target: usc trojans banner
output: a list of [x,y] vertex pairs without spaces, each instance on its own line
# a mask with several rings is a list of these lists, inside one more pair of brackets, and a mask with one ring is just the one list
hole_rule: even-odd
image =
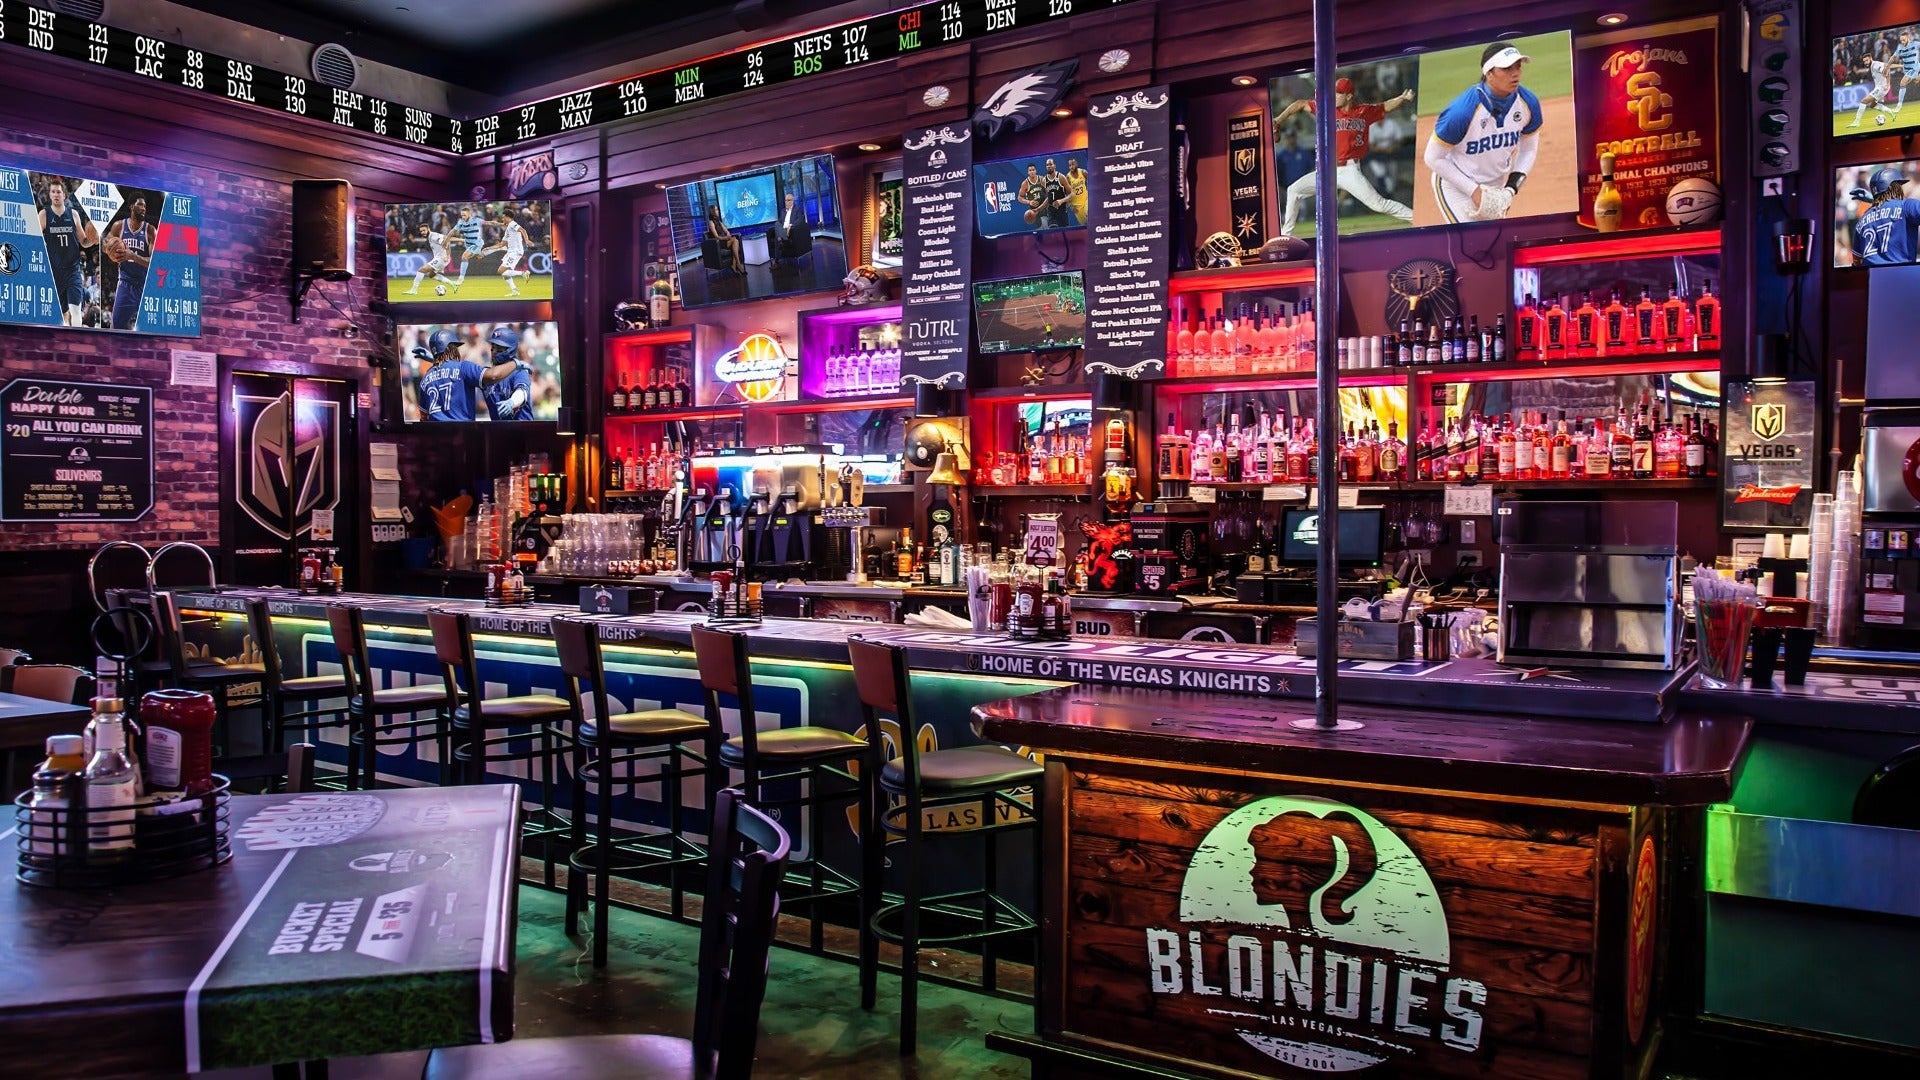
[[1583,39],[1577,47],[1574,64],[1582,181],[1579,223],[1593,227],[1592,205],[1600,186],[1600,156],[1609,151],[1615,155],[1615,184],[1622,198],[1622,230],[1669,225],[1664,204],[1668,188],[1682,180],[1696,177],[1720,183],[1718,131],[1717,20],[1708,18]]

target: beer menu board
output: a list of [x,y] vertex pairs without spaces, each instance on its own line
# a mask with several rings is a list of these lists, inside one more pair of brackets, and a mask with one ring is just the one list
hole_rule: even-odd
[[150,79],[157,82],[452,153],[485,151],[866,65],[1112,7],[1131,0],[940,0],[743,49],[674,68],[650,72],[521,105],[487,116],[465,120],[318,83],[304,75],[286,73],[11,0],[0,4],[0,44],[35,50]]
[[1170,181],[1171,143],[1171,97],[1168,87],[1158,86],[1089,101],[1088,143],[1093,175],[1088,221],[1090,245],[1086,278],[1087,322],[1084,369],[1089,374],[1103,372],[1138,379],[1165,375],[1167,303],[1172,203]]
[[968,285],[971,274],[971,244],[974,228],[970,185],[972,154],[971,127],[964,123],[909,131],[903,138],[904,211],[902,383],[930,383],[952,389],[965,386],[971,319]]
[[146,387],[17,378],[0,390],[0,521],[135,521],[145,516],[153,507],[153,391]]

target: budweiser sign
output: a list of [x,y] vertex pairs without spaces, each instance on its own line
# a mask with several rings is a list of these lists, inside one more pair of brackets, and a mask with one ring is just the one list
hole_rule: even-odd
[[1792,504],[1802,490],[1803,485],[1795,484],[1776,486],[1766,486],[1754,484],[1743,484],[1738,488],[1734,501],[1738,503],[1765,502],[1786,505]]

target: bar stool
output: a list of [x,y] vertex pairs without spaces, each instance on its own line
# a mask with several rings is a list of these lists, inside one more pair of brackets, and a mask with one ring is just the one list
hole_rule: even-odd
[[537,822],[530,816],[523,823],[522,840],[541,839],[547,887],[554,885],[554,865],[549,838],[568,832],[569,824],[555,815],[553,797],[556,743],[567,737],[554,726],[571,715],[571,706],[565,698],[540,694],[488,697],[480,676],[468,614],[434,609],[427,617],[433,647],[442,672],[445,714],[451,718],[449,738],[456,777],[463,784],[484,784],[488,765],[522,761],[540,765],[541,813]]
[[[617,856],[635,857],[617,867],[627,873],[666,868],[673,917],[680,918],[684,907],[679,868],[704,861],[707,851],[684,836],[683,779],[706,772],[708,758],[682,744],[709,734],[709,720],[681,709],[659,709],[615,714],[610,707],[603,659],[596,625],[590,621],[555,617],[551,622],[558,657],[571,700],[574,761],[572,795],[572,838],[566,910],[569,933],[576,933],[588,872],[594,874],[594,966],[606,965],[608,948],[609,878]],[[627,786],[658,783],[668,811],[668,828],[665,834],[645,834],[617,844],[613,841],[612,801],[616,766],[665,760],[665,766],[651,777],[628,779]],[[596,814],[594,844],[590,850],[585,841],[587,782],[594,784]]]
[[[438,750],[439,782],[445,783],[449,762],[444,710],[448,700],[444,686],[424,685],[379,689],[374,684],[362,613],[358,608],[342,605],[328,608],[328,621],[349,689],[348,708],[352,729],[349,737],[347,780],[348,789],[372,789],[377,783],[378,747],[392,745],[416,745],[431,740]],[[422,712],[432,712],[431,720],[418,720],[410,718]],[[410,719],[393,721],[399,715]]]
[[350,696],[346,674],[286,677],[274,636],[269,602],[263,598],[247,601],[247,615],[250,630],[261,656],[262,678],[261,698],[268,752],[277,757],[287,753],[286,736],[290,731],[314,738],[324,728],[345,725],[350,718],[344,704],[332,707],[317,707],[319,702],[333,700],[344,702]]
[[[1010,789],[1038,786],[1044,771],[1040,763],[998,746],[975,746],[919,754],[905,648],[854,637],[847,643],[867,731],[876,733],[882,712],[896,717],[900,732],[900,757],[884,762],[880,739],[872,738],[866,765],[882,793],[898,804],[873,814],[863,821],[864,921],[860,957],[862,1008],[874,1009],[877,990],[878,944],[883,940],[901,946],[901,1055],[916,1051],[918,951],[922,945],[945,945],[976,941],[981,942],[984,990],[995,990],[995,939],[1035,931],[1038,923],[997,893],[997,837],[1004,830],[1034,827],[1035,797],[1022,803]],[[986,846],[982,889],[922,896],[924,811],[979,802],[983,826],[956,835],[983,837]],[[888,904],[883,893],[883,854],[891,836],[903,838],[902,899]],[[922,935],[921,915],[932,914],[978,924],[967,932],[941,936]],[[1001,804],[1029,814],[1026,820],[998,821]],[[897,931],[887,925],[896,915],[900,921]]]
[[[261,682],[265,672],[261,664],[230,664],[212,660],[195,659],[188,652],[176,597],[171,592],[157,591],[151,594],[155,632],[161,656],[166,666],[162,678],[171,687],[208,693],[216,705],[216,757],[225,758],[231,708],[229,693],[234,686]],[[258,761],[247,768],[236,768],[237,763],[230,760],[223,769],[231,775],[257,775]],[[136,682],[134,692],[141,692],[149,687]],[[143,666],[140,674],[152,674],[150,666]]]
[[[725,769],[738,769],[743,775],[741,787],[750,803],[763,809],[793,807],[807,812],[806,863],[808,873],[806,891],[783,897],[783,908],[805,903],[810,921],[810,947],[816,952],[823,951],[823,925],[819,916],[820,903],[839,897],[862,897],[861,882],[822,863],[822,806],[857,800],[863,820],[872,814],[872,784],[862,782],[848,766],[867,753],[869,742],[845,731],[819,726],[788,727],[761,733],[757,729],[746,634],[694,626],[691,632],[698,669],[706,700],[710,770],[709,791],[727,787]],[[738,706],[741,734],[721,741],[724,732],[719,695],[733,696]],[[771,784],[803,781],[806,793],[794,799],[768,799],[766,792]],[[822,791],[825,781],[845,781],[842,791]]]

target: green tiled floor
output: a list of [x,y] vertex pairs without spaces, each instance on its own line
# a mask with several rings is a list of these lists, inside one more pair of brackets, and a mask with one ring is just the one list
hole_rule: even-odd
[[[1032,1031],[1031,1005],[928,984],[921,984],[919,1053],[903,1060],[896,1052],[898,979],[882,975],[879,1006],[872,1014],[859,1009],[857,967],[783,948],[774,950],[755,1075],[776,1080],[1007,1080],[1028,1077],[1027,1062],[986,1050],[983,1036],[992,1029]],[[564,935],[564,898],[540,888],[521,888],[516,991],[516,1038],[623,1032],[661,1033],[684,1036],[690,1031],[698,929],[617,908],[611,914],[611,960],[605,972],[594,972],[586,943]],[[424,1053],[335,1061],[330,1073],[333,1080],[410,1080],[419,1076]],[[206,1074],[217,1080],[263,1080],[268,1069]]]

